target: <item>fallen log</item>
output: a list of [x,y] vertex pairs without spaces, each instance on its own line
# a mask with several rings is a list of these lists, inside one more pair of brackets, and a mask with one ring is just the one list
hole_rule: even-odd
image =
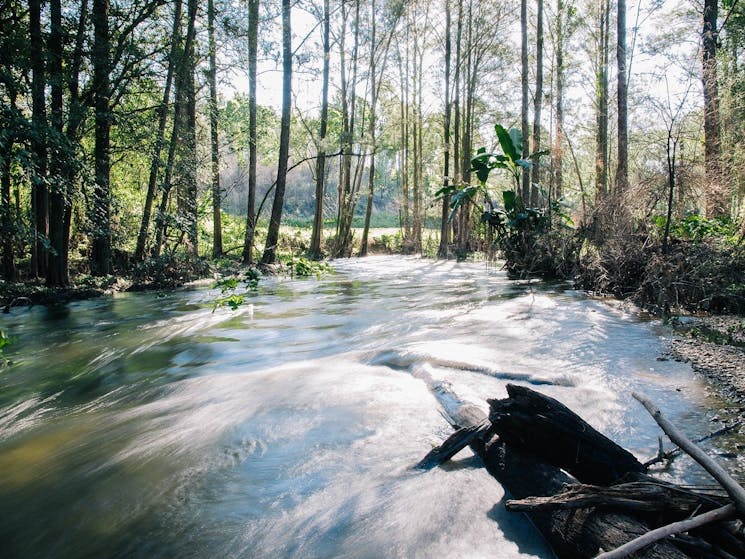
[[509,446],[539,454],[540,459],[563,469],[584,483],[599,485],[608,485],[619,482],[627,473],[641,473],[645,471],[644,466],[630,453],[597,431],[576,414],[555,399],[525,387],[507,384],[508,398],[500,400],[488,400],[490,407],[489,418],[497,434]]
[[507,510],[526,512],[538,510],[573,509],[594,507],[616,510],[628,510],[638,512],[661,512],[681,518],[700,512],[705,512],[724,506],[726,499],[721,496],[697,492],[648,478],[642,481],[633,481],[608,487],[584,484],[573,484],[566,487],[558,494],[545,497],[532,496],[522,499],[510,500],[505,503]]
[[[584,559],[621,547],[658,528],[665,539],[634,551],[634,557],[682,559],[686,557],[707,558],[745,557],[745,542],[740,523],[735,529],[732,521],[721,521],[722,515],[730,517],[732,508],[726,496],[690,490],[651,478],[643,473],[645,468],[633,455],[597,431],[557,400],[520,386],[507,385],[508,399],[489,400],[490,412],[488,420],[478,406],[462,402],[456,413],[449,412],[451,423],[461,429],[419,463],[421,467],[430,467],[450,458],[461,448],[468,445],[480,456],[490,473],[497,478],[511,497],[506,503],[507,509],[525,512],[560,558]],[[689,533],[676,533],[681,526]],[[686,445],[675,440],[685,451]],[[684,522],[696,517],[693,524]],[[639,541],[649,542],[653,537]]]
[[[483,430],[484,424],[489,424],[487,416],[475,405],[464,403],[462,408],[467,413],[455,413],[451,410],[447,416],[457,419],[457,436],[450,437],[445,450],[434,449],[428,455],[443,456],[452,453],[454,439],[460,448],[470,445],[481,458],[490,473],[499,480],[510,495],[519,498],[535,495],[547,496],[560,492],[566,485],[578,482],[558,467],[543,462],[530,453],[512,447],[499,440],[488,430]],[[648,525],[625,514],[594,509],[583,509],[572,511],[562,510],[529,512],[528,516],[560,559],[589,559],[596,556],[601,550],[612,549],[632,540],[650,530]],[[637,557],[647,559],[690,559],[690,557],[667,542],[661,542],[640,552]],[[476,431],[487,439],[469,438]]]

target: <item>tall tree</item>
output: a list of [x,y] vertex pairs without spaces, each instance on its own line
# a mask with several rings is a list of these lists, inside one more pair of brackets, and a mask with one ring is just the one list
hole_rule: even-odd
[[280,130],[280,141],[276,185],[270,220],[264,252],[261,261],[265,265],[274,264],[276,257],[276,251],[283,208],[288,166],[290,135],[290,123],[292,103],[292,59],[291,36],[291,0],[282,0],[282,34],[283,56],[283,83],[282,112]]
[[616,195],[621,196],[628,188],[628,129],[627,114],[628,88],[626,42],[626,0],[617,0],[617,90],[618,150],[616,180]]
[[[527,0],[521,0],[520,11],[521,47],[521,121],[522,143],[522,159],[527,160],[529,156],[529,80],[528,53],[528,23]],[[527,168],[523,168],[522,177],[522,197],[525,202],[529,204],[531,191],[530,180],[530,173]]]
[[212,257],[217,258],[223,254],[221,211],[220,168],[218,133],[218,123],[219,117],[217,91],[217,75],[215,29],[215,11],[214,0],[208,0],[208,34],[209,66],[208,72],[209,94],[210,137],[211,155],[211,166],[213,218],[213,236]]
[[[248,5],[248,79],[249,91],[248,95],[249,105],[249,154],[248,177],[248,194],[246,227],[242,260],[244,264],[251,264],[253,260],[253,250],[256,221],[256,212],[255,208],[256,198],[257,143],[257,101],[256,97],[257,79],[258,37],[259,0],[249,0]],[[326,93],[328,87],[326,82]]]
[[[445,0],[445,97],[444,101],[445,109],[443,129],[443,145],[444,149],[443,160],[443,188],[447,188],[450,184],[450,171],[451,107],[450,90],[452,46],[451,41],[451,5],[450,0]],[[450,240],[450,227],[448,220],[450,209],[450,195],[444,194],[442,202],[440,244],[438,250],[438,257],[447,259]]]
[[168,111],[174,72],[174,68],[178,63],[177,58],[180,39],[180,30],[182,15],[182,0],[175,0],[174,4],[173,19],[168,59],[168,66],[161,104],[158,108],[158,127],[151,160],[147,192],[134,256],[136,261],[141,261],[144,257],[152,211],[153,202],[154,204],[159,174],[162,166],[161,155],[165,142],[165,133],[169,111]]
[[711,217],[718,217],[728,215],[728,203],[725,189],[722,183],[724,179],[721,164],[721,122],[717,70],[717,51],[718,31],[717,27],[718,9],[718,0],[704,0],[702,39],[703,53],[703,71],[702,75],[704,102],[704,118],[706,193],[706,216]]
[[[541,147],[541,113],[543,97],[543,49],[544,38],[543,34],[544,16],[543,17],[544,9],[543,0],[537,0],[537,17],[536,40],[536,79],[534,100],[533,131],[533,140],[532,153],[540,151]],[[535,160],[532,170],[531,182],[537,186],[540,182],[540,165]],[[531,188],[531,205],[538,205],[536,188]]]
[[187,36],[191,36],[192,40],[187,45],[185,56],[186,65],[185,72],[185,120],[182,158],[182,181],[184,187],[182,213],[186,227],[186,251],[193,256],[198,256],[198,200],[197,177],[196,88],[195,79],[196,65],[195,30],[198,8],[198,0],[188,0],[188,23]]
[[595,169],[596,204],[600,204],[607,196],[608,172],[608,75],[609,41],[610,0],[604,0],[600,3],[599,18],[599,26],[600,32],[598,44],[596,67],[596,134]]
[[35,155],[35,170],[32,176],[31,202],[34,220],[34,243],[32,247],[32,275],[36,277],[45,275],[47,254],[43,240],[48,234],[48,142],[45,89],[46,85],[43,39],[41,25],[41,0],[29,0],[29,22],[31,53],[32,87],[32,121],[34,130],[33,139],[33,148]]
[[329,0],[324,0],[323,11],[323,56],[322,91],[319,138],[315,171],[315,194],[314,217],[311,239],[310,252],[313,259],[320,259],[322,255],[321,246],[321,240],[323,229],[323,215],[326,169],[326,143],[328,124],[328,103],[330,64],[330,5]]
[[49,59],[49,75],[51,87],[51,127],[54,132],[56,149],[51,166],[52,183],[50,188],[49,239],[51,248],[48,259],[46,282],[50,286],[66,286],[69,282],[67,266],[67,232],[65,228],[65,214],[68,201],[68,182],[65,177],[64,165],[71,165],[70,147],[64,139],[63,126],[63,58],[62,35],[62,13],[60,0],[50,0],[50,34],[48,43]]
[[553,160],[554,188],[553,197],[558,200],[563,197],[563,154],[564,132],[564,70],[565,11],[566,5],[564,0],[557,0],[555,49],[556,65],[555,130],[554,148],[552,155]]
[[111,272],[110,189],[110,142],[111,114],[110,97],[111,93],[110,80],[111,63],[110,56],[109,13],[109,0],[93,0],[92,18],[94,27],[94,42],[92,54],[93,70],[93,82],[95,117],[95,146],[94,150],[95,182],[93,200],[93,223],[91,269],[93,275],[106,275]]
[[359,254],[359,256],[366,256],[367,252],[368,236],[372,212],[375,178],[376,127],[377,123],[375,114],[377,102],[377,75],[376,62],[377,50],[376,25],[376,4],[375,0],[371,0],[370,20],[371,24],[370,33],[369,85],[371,94],[370,103],[370,113],[368,123],[368,130],[370,146],[370,151],[368,175],[368,191],[364,225]]

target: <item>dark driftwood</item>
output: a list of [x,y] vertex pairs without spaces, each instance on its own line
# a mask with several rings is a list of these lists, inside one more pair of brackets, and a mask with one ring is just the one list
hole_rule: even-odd
[[488,400],[491,409],[489,418],[501,440],[513,448],[540,454],[539,459],[565,470],[582,482],[597,485],[610,485],[618,482],[628,473],[640,473],[645,471],[644,466],[630,453],[594,429],[576,414],[556,400],[525,387],[507,384],[509,398],[501,400]]
[[419,469],[431,469],[447,461],[461,450],[475,441],[484,437],[490,429],[492,424],[485,417],[484,420],[475,425],[460,428],[449,437],[440,445],[429,452],[415,467]]
[[[602,550],[612,549],[630,541],[649,530],[647,525],[625,514],[592,509],[569,511],[539,511],[527,513],[531,520],[561,559],[588,559],[594,557]],[[557,467],[543,463],[534,456],[508,446],[494,438],[489,441],[472,446],[482,459],[488,469],[502,484],[507,492],[517,499],[536,495],[545,496],[558,493],[567,485],[577,481]],[[464,429],[456,439],[460,444],[465,440],[464,433],[479,432],[488,421],[486,415],[474,406],[468,406],[468,414],[458,414],[458,427]],[[670,544],[662,542],[637,553],[636,557],[651,559],[685,559],[690,557]],[[480,440],[476,436],[471,442]]]
[[616,510],[626,510],[638,512],[660,512],[680,518],[684,518],[697,512],[706,512],[722,506],[728,501],[722,496],[701,493],[669,484],[650,479],[642,481],[634,481],[607,487],[583,484],[569,485],[558,494],[546,497],[531,496],[523,499],[506,501],[507,510],[527,512],[536,510],[573,509],[593,507]]

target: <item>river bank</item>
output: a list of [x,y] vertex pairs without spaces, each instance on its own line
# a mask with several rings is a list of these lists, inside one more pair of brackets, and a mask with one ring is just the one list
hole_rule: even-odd
[[668,353],[663,357],[689,363],[696,372],[708,378],[723,395],[739,404],[745,404],[745,316],[737,315],[716,315],[718,316],[680,317],[670,322],[677,335],[670,341]]

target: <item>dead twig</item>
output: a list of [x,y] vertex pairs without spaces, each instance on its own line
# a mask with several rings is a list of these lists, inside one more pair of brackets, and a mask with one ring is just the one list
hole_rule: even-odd
[[598,554],[595,559],[620,559],[626,557],[639,550],[665,538],[679,533],[686,532],[704,525],[735,516],[737,512],[737,508],[732,503],[719,508],[688,519],[672,523],[650,531],[642,535],[611,551]]
[[662,415],[661,411],[645,396],[638,393],[632,393],[633,397],[643,405],[670,439],[674,443],[690,456],[715,478],[732,499],[739,512],[745,514],[745,489],[734,480],[720,465],[706,454],[703,450],[690,440]]

